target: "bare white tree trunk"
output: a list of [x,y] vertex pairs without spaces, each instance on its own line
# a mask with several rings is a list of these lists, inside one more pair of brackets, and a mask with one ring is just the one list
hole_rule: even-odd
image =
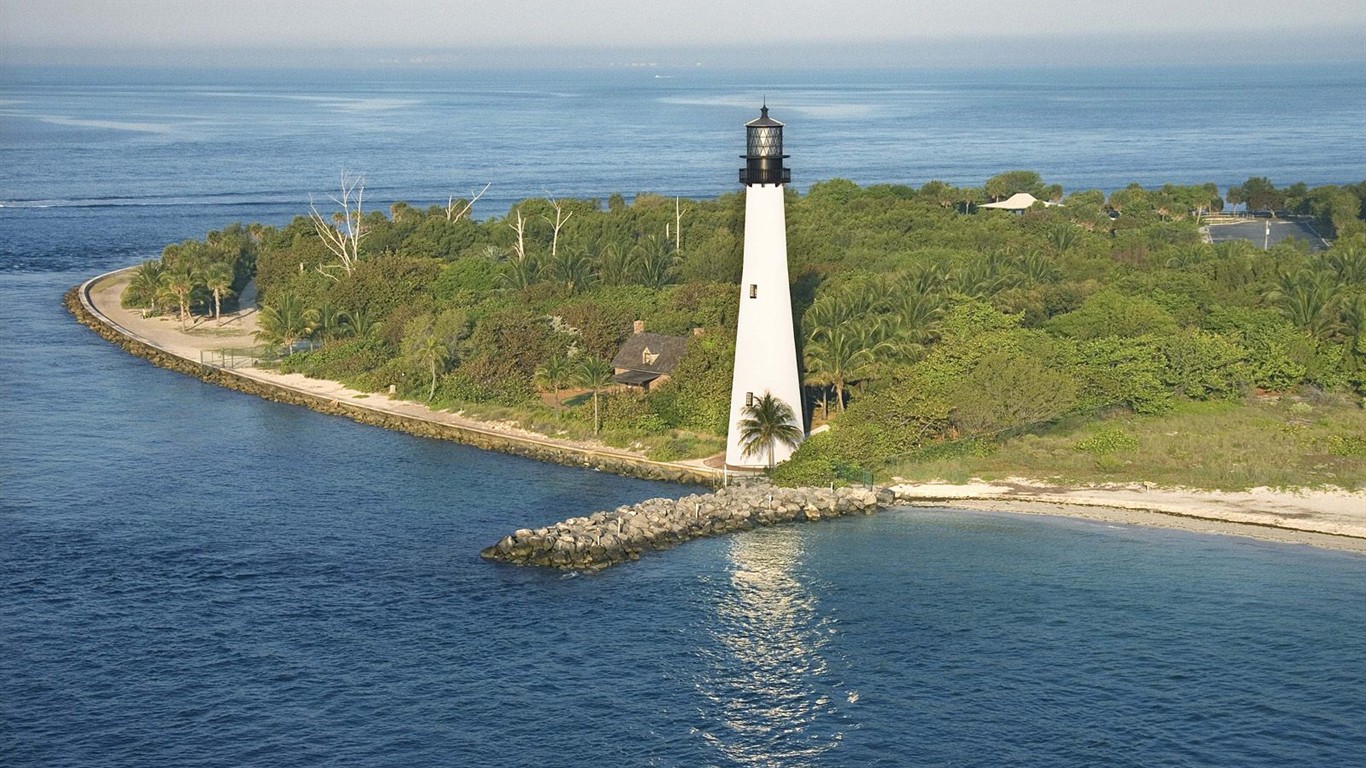
[[547,197],[555,213],[555,217],[553,221],[548,217],[543,217],[548,222],[552,224],[552,249],[551,256],[552,262],[557,256],[557,249],[558,237],[562,228],[573,215],[572,211],[566,213],[562,204],[552,197]]
[[675,252],[681,254],[681,221],[684,211],[680,206],[680,200],[677,195],[675,198],[675,235],[676,245]]
[[445,209],[447,221],[453,223],[458,221],[471,213],[474,204],[487,190],[491,186],[491,182],[486,184],[485,187],[476,194],[472,192],[471,198],[467,201],[462,200],[458,201],[453,197],[448,198],[448,203]]
[[515,223],[508,224],[516,234],[516,240],[512,246],[514,253],[514,259],[520,263],[525,261],[526,255],[524,240],[524,235],[525,223],[519,208],[515,210],[516,218]]
[[363,218],[364,176],[353,177],[342,171],[339,195],[329,197],[342,209],[333,213],[329,222],[310,200],[310,216],[316,232],[330,253],[337,257],[339,263],[318,267],[318,271],[336,279],[336,275],[328,271],[339,267],[347,276],[351,275],[359,259],[359,243],[366,235]]

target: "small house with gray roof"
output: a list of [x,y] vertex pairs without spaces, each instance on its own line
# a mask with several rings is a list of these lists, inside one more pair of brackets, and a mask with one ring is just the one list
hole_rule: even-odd
[[687,338],[646,332],[642,321],[636,321],[633,334],[627,339],[612,361],[615,372],[614,381],[648,391],[652,385],[667,380],[685,351]]

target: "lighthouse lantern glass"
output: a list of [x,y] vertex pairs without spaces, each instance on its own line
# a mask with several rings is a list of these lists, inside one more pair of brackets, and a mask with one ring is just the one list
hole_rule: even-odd
[[782,157],[782,130],[780,126],[751,126],[748,130],[747,154],[752,157]]

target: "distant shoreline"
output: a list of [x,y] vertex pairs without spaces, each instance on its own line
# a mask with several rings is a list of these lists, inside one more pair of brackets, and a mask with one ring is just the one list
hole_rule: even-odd
[[[425,405],[347,389],[339,383],[256,369],[227,369],[200,362],[190,343],[223,345],[223,336],[195,337],[163,319],[147,319],[118,305],[128,268],[97,276],[68,291],[63,302],[77,320],[124,350],[149,362],[226,388],[418,436],[455,441],[481,449],[518,455],[549,463],[584,467],[645,479],[689,484],[718,485],[723,473],[699,462],[657,462],[620,450],[575,444],[520,430],[512,425],[491,424],[429,409]],[[1277,491],[1266,489],[1235,493],[1142,486],[1061,487],[1029,480],[1014,479],[995,483],[937,484],[893,484],[898,507],[933,507],[1050,516],[1244,537],[1366,554],[1366,493],[1339,491]],[[251,338],[239,327],[236,339]]]

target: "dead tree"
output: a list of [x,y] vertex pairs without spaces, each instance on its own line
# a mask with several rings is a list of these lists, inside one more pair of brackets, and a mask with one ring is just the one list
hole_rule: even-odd
[[310,197],[310,216],[316,232],[326,247],[338,260],[337,264],[317,266],[319,272],[335,279],[340,279],[330,271],[339,268],[347,275],[351,275],[359,259],[359,243],[369,233],[365,230],[363,208],[364,176],[352,176],[342,171],[339,194],[329,198],[342,209],[333,213],[330,221],[321,214]]
[[519,208],[514,210],[516,217],[515,222],[509,224],[516,234],[516,241],[512,244],[513,252],[513,260],[517,262],[525,262],[526,258],[526,253],[524,239],[525,223]]
[[486,183],[485,187],[476,194],[472,192],[472,197],[467,201],[449,197],[447,205],[445,209],[447,222],[455,223],[471,213],[474,204],[487,190],[491,185],[491,183]]
[[547,198],[555,213],[555,217],[553,221],[547,216],[543,216],[547,222],[551,223],[552,227],[552,243],[551,256],[552,262],[557,258],[557,249],[558,237],[562,228],[573,215],[573,211],[565,212],[563,204],[559,202],[554,198],[549,196]]
[[675,238],[676,242],[675,253],[681,253],[681,221],[684,211],[680,206],[680,199],[677,195],[675,198]]

